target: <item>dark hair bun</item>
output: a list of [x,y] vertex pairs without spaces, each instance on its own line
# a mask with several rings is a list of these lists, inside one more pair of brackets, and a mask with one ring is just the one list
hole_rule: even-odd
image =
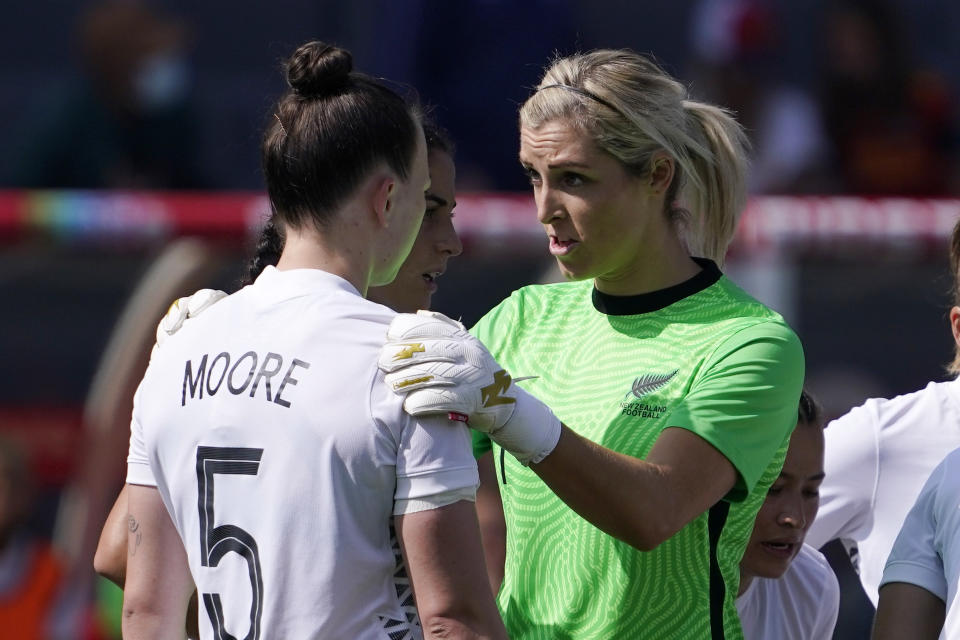
[[348,51],[319,41],[313,41],[299,47],[290,58],[287,65],[287,80],[291,88],[298,94],[306,98],[317,97],[328,94],[348,84],[353,66],[352,56]]

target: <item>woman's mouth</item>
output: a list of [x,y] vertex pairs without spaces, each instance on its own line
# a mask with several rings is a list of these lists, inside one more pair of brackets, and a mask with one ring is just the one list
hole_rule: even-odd
[[428,272],[421,275],[427,286],[428,290],[432,293],[436,291],[438,287],[436,281],[443,272]]
[[798,548],[798,543],[782,542],[774,542],[762,542],[761,547],[770,554],[776,557],[788,560],[793,556]]
[[565,256],[575,249],[579,242],[575,240],[564,240],[552,235],[549,238],[549,250],[552,255],[560,257],[561,256]]

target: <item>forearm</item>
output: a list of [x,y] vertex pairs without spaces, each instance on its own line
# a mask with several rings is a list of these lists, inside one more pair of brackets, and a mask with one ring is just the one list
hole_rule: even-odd
[[127,571],[124,594],[122,626],[124,639],[173,639],[182,640],[185,636],[184,623],[194,588],[184,548],[156,488],[132,485],[128,485],[128,507],[129,513]]
[[641,550],[652,549],[669,536],[671,527],[664,516],[669,510],[665,508],[665,484],[662,470],[641,460],[622,455],[600,446],[565,428],[554,451],[541,462],[530,467],[571,509],[603,531]]
[[936,640],[939,636],[945,620],[945,603],[932,593],[916,585],[907,583],[891,582],[880,587],[878,606],[872,634],[873,640],[899,640],[903,638],[910,638],[914,640]]
[[507,638],[490,590],[483,562],[479,532],[473,503],[461,501],[441,508],[399,516],[395,520],[395,525],[415,595],[425,638]]
[[507,637],[499,633],[485,630],[489,625],[485,624],[483,620],[471,620],[462,614],[457,614],[452,617],[433,616],[427,620],[420,619],[424,635],[424,640],[482,640],[497,639]]
[[480,482],[476,497],[476,507],[482,542],[486,567],[492,593],[497,595],[503,581],[506,549],[506,527],[501,499],[498,487],[492,452],[488,452],[477,460]]
[[126,640],[183,640],[187,637],[183,625],[172,623],[170,619],[160,612],[150,611],[131,603],[129,607],[125,598],[122,623],[122,637]]
[[[603,531],[641,550],[653,549],[719,500],[731,489],[736,478],[732,465],[707,443],[695,435],[682,429],[667,429],[657,442],[645,460],[614,452],[584,438],[565,427],[554,451],[541,462],[530,466],[570,508]],[[688,459],[683,456],[683,449],[694,449]]]
[[107,578],[122,588],[125,582],[127,545],[127,495],[125,486],[118,496],[104,524],[95,554],[93,564],[97,573]]

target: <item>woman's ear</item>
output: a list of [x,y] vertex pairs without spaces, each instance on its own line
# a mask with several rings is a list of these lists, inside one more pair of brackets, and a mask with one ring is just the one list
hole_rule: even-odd
[[396,179],[392,176],[386,175],[375,181],[372,197],[374,212],[380,225],[386,227],[393,209],[396,190]]
[[675,171],[674,159],[669,154],[664,151],[659,151],[652,156],[650,163],[649,182],[652,190],[656,193],[665,193],[669,187],[673,179]]
[[953,337],[956,345],[960,349],[960,306],[953,306],[949,312],[949,320]]

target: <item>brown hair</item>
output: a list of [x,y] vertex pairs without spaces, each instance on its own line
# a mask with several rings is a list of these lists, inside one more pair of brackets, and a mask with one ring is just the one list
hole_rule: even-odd
[[290,90],[281,97],[264,135],[262,146],[262,164],[274,221],[297,229],[309,224],[321,227],[329,221],[340,205],[379,163],[384,163],[402,180],[406,180],[414,158],[420,127],[420,109],[376,80],[353,70],[352,56],[347,50],[314,40],[299,47],[286,62],[286,76]]
[[803,389],[799,398],[798,411],[798,425],[807,425],[811,426],[824,427],[824,423],[823,409],[817,400],[805,389]]

